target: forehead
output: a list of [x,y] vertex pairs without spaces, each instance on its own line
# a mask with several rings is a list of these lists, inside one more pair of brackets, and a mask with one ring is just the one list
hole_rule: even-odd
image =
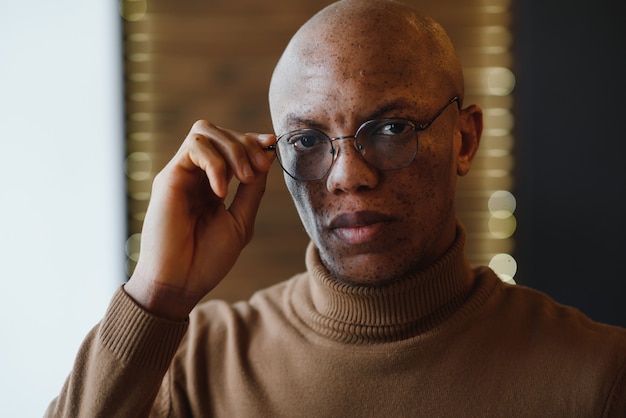
[[[392,116],[417,117],[421,116],[420,109],[427,108],[429,100],[436,99],[434,92],[436,84],[431,77],[425,77],[413,66],[407,64],[406,57],[395,58],[389,57],[389,62],[401,64],[383,65],[369,55],[338,54],[334,56],[316,56],[292,67],[274,90],[272,108],[272,115],[277,132],[283,132],[288,129],[303,125],[322,128],[331,123],[347,125],[359,124],[369,119]],[[346,55],[349,59],[343,64]]]
[[338,119],[363,118],[392,102],[399,102],[420,109],[428,106],[428,102],[450,94],[444,80],[447,76],[441,61],[441,48],[428,31],[420,31],[405,18],[390,19],[383,13],[380,18],[370,18],[338,27],[330,27],[325,23],[316,26],[309,25],[299,32],[289,45],[276,68],[270,88],[270,108],[276,132],[283,131],[292,115],[308,119],[334,116]]
[[295,99],[285,98],[285,111],[280,114],[280,124],[286,128],[312,127],[324,130],[328,128],[328,125],[352,126],[360,124],[368,120],[389,117],[405,117],[411,119],[418,119],[420,109],[424,107],[419,97],[411,97],[404,92],[398,95],[393,95],[390,91],[382,94],[371,94],[371,89],[360,90],[356,88],[351,89],[343,87],[343,94],[336,91],[328,91],[328,95],[321,91],[312,91],[308,97]]

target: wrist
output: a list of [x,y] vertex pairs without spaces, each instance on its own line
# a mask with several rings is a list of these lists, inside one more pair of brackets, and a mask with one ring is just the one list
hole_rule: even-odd
[[139,306],[152,315],[165,319],[179,321],[186,319],[191,311],[200,300],[202,296],[188,294],[184,290],[170,286],[153,282],[148,284],[143,280],[137,278],[133,275],[129,281],[124,285],[124,290]]

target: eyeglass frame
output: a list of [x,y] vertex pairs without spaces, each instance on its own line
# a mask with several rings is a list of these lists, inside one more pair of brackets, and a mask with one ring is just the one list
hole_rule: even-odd
[[[444,112],[451,104],[456,102],[459,109],[461,108],[460,100],[458,96],[454,96],[428,121],[424,123],[419,123],[410,119],[400,118],[383,118],[368,120],[361,124],[354,135],[347,135],[335,137],[328,136],[325,132],[316,129],[312,129],[319,132],[326,136],[330,142],[333,155],[332,161],[328,168],[321,177],[308,180],[300,179],[296,177],[287,171],[282,164],[280,159],[281,158],[277,158],[282,169],[285,173],[297,181],[306,182],[318,181],[326,177],[331,170],[338,154],[335,149],[333,142],[339,140],[352,138],[356,140],[358,134],[364,126],[376,121],[393,120],[402,120],[408,122],[412,125],[415,132],[415,141],[418,141],[417,133],[428,129]],[[278,136],[276,143],[267,147],[266,150],[271,150],[275,151],[278,157],[277,144],[280,139],[289,135],[306,129],[296,129]],[[377,170],[390,171],[407,167],[413,162],[417,154],[418,144],[416,144],[415,152],[410,161],[405,165],[400,167],[389,169],[381,169],[375,166],[364,159],[364,161],[376,168]]]

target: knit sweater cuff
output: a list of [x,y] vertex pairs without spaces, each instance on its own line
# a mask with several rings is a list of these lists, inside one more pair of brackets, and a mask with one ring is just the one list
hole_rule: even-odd
[[188,327],[188,321],[172,321],[156,317],[147,312],[134,302],[121,286],[115,293],[99,329],[99,339],[105,347],[113,353],[122,362],[135,365],[139,367],[165,371],[168,367]]

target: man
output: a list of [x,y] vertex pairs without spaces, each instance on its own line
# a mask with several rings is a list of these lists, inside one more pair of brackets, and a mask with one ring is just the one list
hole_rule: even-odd
[[[141,256],[131,280],[116,293],[102,322],[89,334],[60,396],[49,406],[49,416],[411,416],[624,416],[626,412],[626,330],[597,323],[533,290],[503,284],[489,268],[470,268],[463,252],[465,234],[454,213],[456,177],[468,173],[483,127],[480,107],[464,106],[462,69],[450,41],[440,26],[399,3],[377,0],[344,0],[325,8],[302,27],[288,45],[275,70],[270,87],[270,108],[275,130],[279,135],[242,133],[200,121],[195,124],[176,155],[156,178],[144,226]],[[198,304],[227,273],[252,235],[255,216],[274,154],[285,171],[285,180],[311,241],[306,256],[307,271],[233,306],[219,301]],[[230,207],[224,207],[228,184],[234,177],[241,182]]]

